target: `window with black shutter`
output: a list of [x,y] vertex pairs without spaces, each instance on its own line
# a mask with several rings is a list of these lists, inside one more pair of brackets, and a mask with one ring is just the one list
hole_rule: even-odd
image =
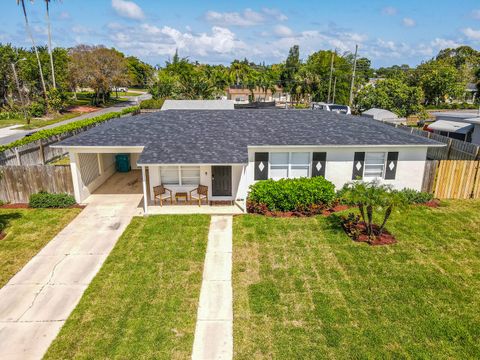
[[312,177],[315,177],[320,176],[325,177],[326,161],[327,152],[314,152],[312,158]]
[[397,165],[399,153],[397,152],[388,152],[386,166],[385,175],[385,179],[388,180],[394,180],[396,176]]
[[354,157],[353,167],[352,176],[352,180],[362,179],[363,177],[364,166],[365,158],[365,152],[355,152]]
[[268,169],[269,153],[267,152],[256,152],[254,156],[255,156],[255,165],[254,176],[254,180],[267,180],[268,178]]

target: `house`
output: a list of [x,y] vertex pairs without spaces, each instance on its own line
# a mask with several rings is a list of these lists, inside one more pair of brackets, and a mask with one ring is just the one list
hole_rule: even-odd
[[398,115],[390,111],[384,109],[376,108],[372,108],[362,113],[362,116],[374,119],[375,120],[393,123],[396,124],[400,124],[406,122],[406,118],[399,118]]
[[285,103],[290,102],[290,96],[288,93],[284,92],[282,87],[276,85],[276,89],[274,93],[269,89],[265,90],[257,87],[252,91],[249,89],[239,85],[240,86],[233,86],[227,89],[227,99],[235,101],[235,103],[239,104],[243,104],[251,102],[270,102]]
[[117,119],[98,126],[76,136],[64,140],[56,145],[69,151],[76,200],[81,203],[115,172],[114,154],[130,154],[132,168],[142,170],[145,213],[151,203],[148,199],[153,198],[153,187],[162,184],[176,192],[188,191],[200,184],[208,186],[210,201],[241,201],[246,199],[249,186],[258,180],[322,176],[334,183],[337,189],[353,179],[378,180],[399,189],[404,188],[421,189],[427,152],[427,148],[445,145],[424,137],[413,135],[374,120],[329,112],[309,110],[245,110],[240,111],[220,110],[171,110]]
[[164,103],[161,110],[233,110],[235,102],[232,100],[173,100],[167,99]]
[[427,130],[455,139],[480,145],[480,116],[479,112],[452,111],[450,112],[436,112],[432,114],[436,117],[436,121],[428,125]]

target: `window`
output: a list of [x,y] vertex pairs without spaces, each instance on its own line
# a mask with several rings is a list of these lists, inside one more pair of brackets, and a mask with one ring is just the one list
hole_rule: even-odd
[[270,170],[269,174],[271,179],[276,180],[284,178],[291,178],[310,177],[310,153],[304,152],[306,153],[294,152],[290,153],[286,152],[280,153],[270,153]]
[[179,172],[178,167],[171,166],[169,167],[161,167],[161,183],[165,185],[179,185]]
[[182,185],[198,185],[200,182],[200,167],[182,167],[181,170],[181,179]]
[[290,162],[291,166],[291,170],[289,176],[291,178],[309,177],[310,159],[310,153],[300,153],[295,152],[291,154],[291,160]]
[[270,178],[274,180],[278,180],[284,178],[288,178],[289,158],[289,153],[285,152],[286,153],[270,153]]
[[381,152],[366,152],[365,157],[364,178],[383,178],[385,165],[385,153]]
[[181,186],[194,185],[198,185],[200,182],[200,167],[196,166],[187,166],[183,167],[175,166],[165,166],[161,168],[160,172],[161,178],[161,183],[165,185],[177,185]]

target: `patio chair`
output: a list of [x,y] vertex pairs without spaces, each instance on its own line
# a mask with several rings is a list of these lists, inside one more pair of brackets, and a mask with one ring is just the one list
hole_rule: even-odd
[[190,198],[192,202],[198,202],[198,206],[201,206],[202,200],[205,200],[207,206],[208,204],[208,187],[203,185],[199,185],[196,189],[190,191]]
[[154,194],[154,205],[158,199],[160,203],[160,206],[163,206],[163,201],[165,201],[170,200],[170,204],[173,205],[173,197],[172,192],[171,190],[166,188],[162,185],[158,185],[160,186],[156,186],[153,188]]

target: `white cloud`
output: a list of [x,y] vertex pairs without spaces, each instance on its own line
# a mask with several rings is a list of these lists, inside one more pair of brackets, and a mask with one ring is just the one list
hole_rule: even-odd
[[403,26],[408,27],[415,27],[416,25],[416,21],[414,19],[410,18],[403,18],[402,22]]
[[279,21],[284,21],[288,20],[288,17],[277,9],[267,8],[263,8],[262,11],[265,15],[272,17],[276,20]]
[[224,26],[238,26],[245,27],[254,26],[263,23],[265,19],[263,15],[250,9],[245,9],[243,13],[235,12],[226,12],[222,13],[214,11],[209,11],[205,14],[205,18],[208,22],[219,25]]
[[476,30],[472,28],[469,27],[462,30],[463,33],[468,39],[476,41],[480,41],[480,30]]
[[118,15],[128,18],[138,20],[143,19],[145,16],[142,9],[134,2],[125,0],[112,0],[112,6]]
[[245,27],[251,27],[274,21],[286,21],[288,17],[276,9],[264,8],[260,11],[255,11],[247,7],[243,12],[219,12],[211,10],[206,12],[204,16],[205,20],[213,24],[226,27],[234,26]]
[[111,39],[116,47],[138,56],[142,56],[149,57],[171,55],[178,49],[183,56],[194,56],[204,58],[222,57],[229,58],[246,49],[246,45],[241,41],[237,39],[235,34],[227,28],[217,26],[213,26],[210,32],[195,33],[191,31],[183,32],[177,29],[167,26],[160,27],[146,23],[138,27],[127,27],[121,32],[116,32],[111,35]]
[[382,14],[390,16],[396,15],[398,11],[395,7],[389,6],[382,8]]
[[480,20],[480,9],[475,9],[477,10],[473,10],[471,14],[474,19]]
[[274,34],[280,37],[292,37],[294,34],[292,30],[288,27],[284,25],[276,25],[273,30]]

